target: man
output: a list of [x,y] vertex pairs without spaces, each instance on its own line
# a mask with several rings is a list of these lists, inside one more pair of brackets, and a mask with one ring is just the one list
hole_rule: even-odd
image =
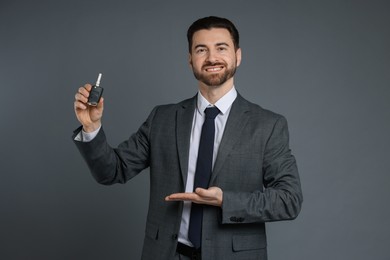
[[265,222],[297,218],[302,202],[302,196],[296,162],[289,150],[287,122],[283,117],[249,102],[239,95],[234,86],[234,74],[241,61],[238,31],[228,19],[214,17],[207,17],[195,21],[188,30],[189,63],[198,82],[199,90],[196,96],[173,105],[156,106],[139,130],[115,149],[108,146],[101,122],[104,100],[100,101],[97,107],[88,106],[87,101],[92,85],[81,87],[75,97],[74,105],[76,116],[82,125],[74,134],[75,142],[96,180],[102,184],[124,183],[146,168],[150,166],[150,201],[143,248],[142,259],[267,259]]

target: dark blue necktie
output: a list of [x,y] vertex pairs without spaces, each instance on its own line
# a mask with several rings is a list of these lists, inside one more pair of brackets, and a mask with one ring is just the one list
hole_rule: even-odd
[[[209,185],[210,178],[212,171],[213,151],[214,147],[215,129],[215,124],[214,119],[220,112],[218,108],[214,107],[210,107],[205,109],[205,120],[202,128],[197,161],[194,182],[194,190],[199,187],[207,189]],[[201,244],[202,216],[203,218],[203,205],[192,203],[191,210],[189,228],[189,240],[191,241],[195,248],[200,248]]]

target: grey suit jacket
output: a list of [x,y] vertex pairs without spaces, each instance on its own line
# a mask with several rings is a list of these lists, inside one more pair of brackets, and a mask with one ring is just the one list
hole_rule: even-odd
[[[287,124],[285,118],[249,102],[238,95],[232,106],[211,177],[210,186],[219,186],[223,191],[223,207],[206,206],[204,210],[202,238],[202,260],[215,259],[267,259],[265,222],[292,219],[296,218],[301,208],[302,196],[299,177],[295,160],[290,151]],[[150,201],[146,226],[142,259],[173,259],[175,254],[183,204],[182,202],[164,202],[165,196],[173,193],[184,192],[187,175],[189,152],[190,135],[196,100],[196,96],[177,104],[158,106],[151,113],[146,121],[135,134],[114,149],[108,145],[103,128],[91,142],[86,143],[74,141],[88,165],[95,179],[102,184],[124,183],[146,168],[150,166]]]

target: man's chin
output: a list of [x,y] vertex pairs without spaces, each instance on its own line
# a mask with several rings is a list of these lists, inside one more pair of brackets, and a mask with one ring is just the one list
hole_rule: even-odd
[[216,75],[212,76],[207,77],[209,78],[203,78],[202,82],[208,86],[213,87],[218,87],[224,84],[227,80],[228,79],[222,78],[220,77],[222,76]]
[[223,83],[217,82],[202,81],[202,83],[211,88],[216,88],[220,87]]
[[233,77],[234,73],[234,71],[230,73],[228,73],[225,71],[226,72],[209,74],[208,75],[202,74],[198,74],[194,72],[195,78],[207,86],[215,88],[217,88],[221,86],[231,78]]

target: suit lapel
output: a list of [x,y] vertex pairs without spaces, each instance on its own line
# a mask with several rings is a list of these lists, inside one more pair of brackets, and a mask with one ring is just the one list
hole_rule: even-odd
[[211,178],[209,183],[213,183],[214,180],[234,146],[237,141],[242,137],[242,132],[248,122],[249,118],[249,114],[247,113],[249,110],[245,99],[238,95],[232,106],[225,128],[224,132],[218,152]]
[[185,187],[187,179],[188,168],[189,154],[189,150],[191,133],[191,129],[193,120],[194,112],[196,101],[196,96],[192,98],[182,102],[179,106],[177,113],[177,123],[176,127],[177,131],[176,133],[177,141],[177,147],[182,178],[183,182],[183,187]]

